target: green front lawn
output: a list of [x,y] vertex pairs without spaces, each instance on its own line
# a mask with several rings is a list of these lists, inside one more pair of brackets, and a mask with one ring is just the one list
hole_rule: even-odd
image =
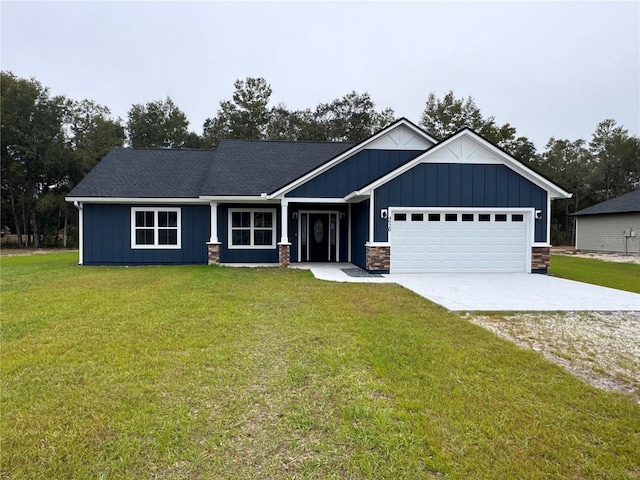
[[640,265],[631,263],[624,263],[608,262],[595,259],[558,255],[552,255],[550,263],[550,274],[556,276],[582,282],[589,283],[632,292],[640,293]]
[[240,478],[396,479],[405,478],[640,478],[640,407],[633,398],[607,393],[589,387],[535,353],[517,347],[395,285],[343,284],[316,281],[310,273],[294,270],[185,267],[90,268],[74,266],[77,253],[1,258],[2,362],[0,478],[183,478],[187,479]]

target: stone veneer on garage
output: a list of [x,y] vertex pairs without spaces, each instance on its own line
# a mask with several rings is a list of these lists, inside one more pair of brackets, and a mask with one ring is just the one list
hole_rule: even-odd
[[547,273],[550,263],[550,247],[532,247],[531,265],[531,269],[532,273]]
[[370,271],[386,272],[390,272],[390,246],[366,246],[366,269]]

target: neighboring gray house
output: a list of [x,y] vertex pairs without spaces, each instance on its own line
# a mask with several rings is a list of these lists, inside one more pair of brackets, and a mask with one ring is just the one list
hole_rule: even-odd
[[580,250],[636,254],[640,254],[640,188],[631,192],[573,213],[576,221],[576,248]]
[[350,262],[373,272],[547,272],[549,258],[551,201],[571,195],[468,128],[439,142],[404,118],[359,143],[295,142],[223,140],[215,150],[176,150],[117,148],[107,155],[66,197],[79,209],[80,264],[89,265],[264,263],[288,266],[290,262]]

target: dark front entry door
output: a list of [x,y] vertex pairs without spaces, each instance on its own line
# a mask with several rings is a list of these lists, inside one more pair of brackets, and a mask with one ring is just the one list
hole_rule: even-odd
[[309,262],[325,262],[329,260],[329,214],[319,214],[309,213],[308,233],[309,253]]

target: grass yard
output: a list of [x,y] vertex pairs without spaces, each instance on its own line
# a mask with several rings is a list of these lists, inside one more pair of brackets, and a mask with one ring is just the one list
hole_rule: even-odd
[[550,263],[550,274],[556,276],[564,278],[608,287],[638,293],[640,293],[640,265],[632,263],[622,263],[610,262],[594,259],[562,255],[552,255]]
[[481,328],[395,285],[343,284],[316,281],[309,272],[295,270],[218,268],[203,266],[118,268],[75,267],[77,253],[1,258],[2,356],[1,439],[0,478],[22,479],[97,478],[273,479],[290,478],[382,479],[475,478],[640,478],[640,406],[630,397],[591,388],[533,352],[521,349]]

